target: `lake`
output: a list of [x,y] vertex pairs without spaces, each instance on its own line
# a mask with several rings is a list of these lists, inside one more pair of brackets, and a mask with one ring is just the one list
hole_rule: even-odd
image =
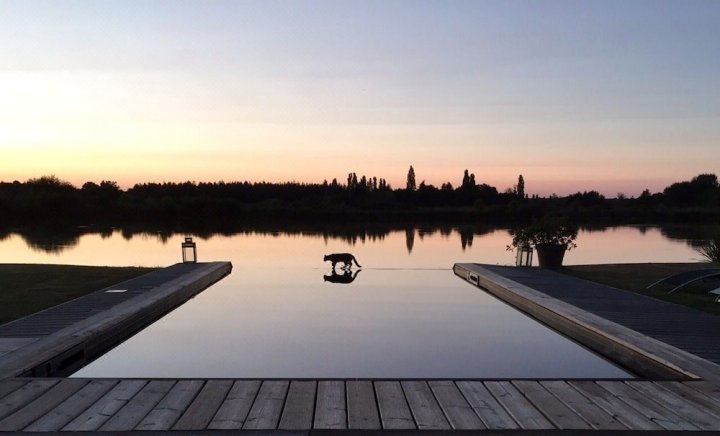
[[[513,264],[515,254],[505,249],[511,238],[506,229],[443,228],[427,228],[317,231],[248,231],[225,235],[196,236],[199,260],[231,260],[234,266],[232,274],[75,374],[89,377],[420,378],[601,378],[630,377],[626,372],[453,275],[451,268],[454,262]],[[144,233],[132,234],[114,231],[101,234],[89,232],[60,242],[11,234],[0,242],[0,262],[162,266],[179,262],[181,235]],[[689,262],[699,260],[690,243],[693,239],[681,229],[624,226],[579,232],[578,248],[568,253],[565,264],[644,262]],[[352,252],[364,267],[349,276],[331,273],[330,264],[323,263],[322,255],[333,252]]]

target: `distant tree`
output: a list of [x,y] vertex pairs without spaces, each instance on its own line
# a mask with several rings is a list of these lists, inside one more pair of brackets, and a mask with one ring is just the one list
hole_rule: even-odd
[[517,191],[517,196],[522,199],[526,198],[525,197],[525,183],[522,174],[520,174],[518,178]]
[[465,169],[462,181],[460,188],[469,189],[467,188],[472,188],[476,186],[476,182],[474,173],[469,173],[468,169]]
[[708,205],[713,203],[716,199],[720,198],[720,191],[716,174],[701,174],[688,181],[674,183],[666,188],[663,193],[666,199],[670,204],[679,206],[702,205]]
[[409,191],[413,191],[416,190],[417,184],[416,186],[416,181],[415,172],[412,166],[413,165],[411,165],[408,172],[407,177],[406,189]]

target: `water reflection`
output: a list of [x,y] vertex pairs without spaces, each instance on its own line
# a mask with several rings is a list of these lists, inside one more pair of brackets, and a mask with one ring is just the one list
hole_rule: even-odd
[[342,274],[338,274],[335,269],[332,270],[330,275],[324,275],[323,278],[324,282],[328,282],[340,284],[349,284],[353,282],[362,270],[357,270],[353,272],[350,268],[344,268]]
[[[201,248],[201,261],[240,258],[245,262],[264,264],[295,264],[307,257],[314,260],[315,267],[323,267],[317,261],[328,251],[355,253],[361,260],[370,259],[371,267],[450,268],[454,262],[474,262],[498,264],[514,264],[514,253],[504,250],[511,239],[506,228],[495,228],[483,225],[459,225],[454,227],[446,225],[350,225],[273,227],[268,225],[194,231],[190,229],[165,229],[134,227],[115,228],[98,226],[63,228],[0,229],[0,263],[63,263],[68,264],[162,266],[180,261],[180,242],[185,235],[194,236]],[[692,247],[712,233],[712,227],[667,225],[663,226],[624,226],[581,229],[578,238],[578,248],[566,253],[565,264],[649,262],[689,262],[702,260]],[[270,246],[279,248],[271,253]],[[277,253],[283,253],[281,263]]]
[[118,231],[124,240],[130,241],[134,238],[153,239],[163,244],[182,236],[190,234],[199,239],[206,240],[216,236],[258,235],[279,238],[287,236],[321,236],[327,245],[334,240],[345,241],[349,246],[382,241],[392,233],[400,230],[405,232],[407,253],[412,253],[415,243],[416,232],[421,241],[426,237],[439,233],[445,237],[450,237],[454,231],[458,233],[462,250],[472,246],[473,236],[490,233],[498,228],[482,225],[437,226],[375,225],[361,225],[353,224],[345,225],[324,225],[299,227],[295,225],[285,226],[275,228],[261,225],[230,228],[218,228],[214,230],[202,229],[191,229],[124,227],[120,228],[101,226],[51,227],[36,227],[16,229],[0,229],[0,242],[14,234],[19,235],[31,249],[56,255],[76,246],[83,236],[97,235],[102,239],[108,239]]

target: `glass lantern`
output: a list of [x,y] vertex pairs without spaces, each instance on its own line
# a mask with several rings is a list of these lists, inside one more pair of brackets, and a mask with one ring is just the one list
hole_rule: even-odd
[[516,260],[516,266],[532,266],[533,248],[526,244],[525,245],[521,245],[517,247]]
[[197,258],[196,243],[192,241],[192,237],[185,237],[185,241],[181,243],[182,251],[182,255],[183,263],[197,263]]

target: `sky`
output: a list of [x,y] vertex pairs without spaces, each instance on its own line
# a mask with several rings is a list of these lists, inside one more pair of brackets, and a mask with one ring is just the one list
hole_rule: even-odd
[[188,181],[344,181],[349,172],[386,179],[396,188],[404,185],[409,166],[413,165],[418,182],[460,184],[464,168],[501,191],[514,185],[522,173],[528,194],[564,194],[595,189],[606,195],[638,195],[644,188],[656,192],[673,182],[720,169],[720,2],[715,0],[489,1],[364,0],[294,1],[131,1],[0,0],[0,182],[55,175],[80,187],[85,181],[114,180],[125,188],[139,182]]

